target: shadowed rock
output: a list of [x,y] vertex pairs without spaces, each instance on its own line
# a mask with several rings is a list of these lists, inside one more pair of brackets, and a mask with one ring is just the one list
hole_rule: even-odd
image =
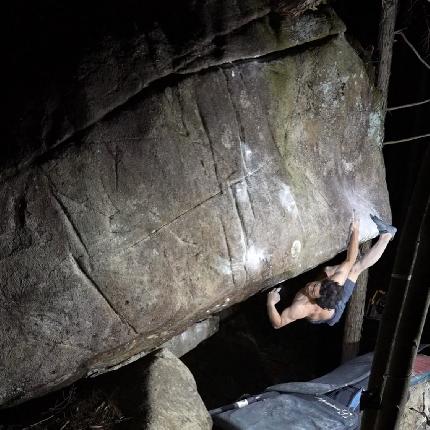
[[[300,23],[294,18],[289,18],[319,4],[322,0],[286,0],[278,3],[267,0],[213,0],[172,2],[168,0],[125,0],[119,5],[113,0],[97,1],[87,4],[58,2],[57,7],[41,2],[35,2],[30,9],[17,3],[12,5],[4,19],[11,41],[5,53],[4,63],[8,65],[4,91],[7,108],[2,126],[3,143],[0,149],[0,179],[14,175],[36,159],[117,108],[156,81],[173,73],[183,73],[234,60],[259,56],[336,33],[344,26],[327,10],[307,14]],[[271,5],[283,9],[283,17],[272,12]],[[10,85],[9,81],[16,81],[19,85]]]

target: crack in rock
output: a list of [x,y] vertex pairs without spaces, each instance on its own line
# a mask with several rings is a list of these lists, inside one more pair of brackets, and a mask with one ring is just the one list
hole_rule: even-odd
[[84,278],[98,293],[104,300],[108,305],[111,310],[116,314],[118,318],[132,330],[134,334],[138,334],[138,332],[134,326],[130,322],[126,320],[126,318],[117,311],[110,300],[103,291],[92,278],[83,266],[79,261],[74,255],[70,254],[74,266],[77,270],[77,272],[81,274]]

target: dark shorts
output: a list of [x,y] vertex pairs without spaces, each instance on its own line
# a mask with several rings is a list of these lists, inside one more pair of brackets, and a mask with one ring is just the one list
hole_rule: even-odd
[[346,305],[350,298],[356,285],[354,282],[349,279],[348,278],[343,286],[343,290],[341,300],[336,304],[335,308],[335,312],[332,318],[325,320],[312,320],[308,319],[309,322],[313,324],[327,324],[331,326],[337,323],[340,319],[345,309]]

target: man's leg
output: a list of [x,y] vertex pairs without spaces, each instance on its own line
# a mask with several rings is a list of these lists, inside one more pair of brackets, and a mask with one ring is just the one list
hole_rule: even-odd
[[355,282],[360,274],[362,272],[375,264],[380,258],[384,252],[388,244],[392,237],[391,233],[384,233],[379,236],[378,241],[374,244],[366,254],[361,257],[361,259],[356,262],[352,268],[348,277],[351,281]]

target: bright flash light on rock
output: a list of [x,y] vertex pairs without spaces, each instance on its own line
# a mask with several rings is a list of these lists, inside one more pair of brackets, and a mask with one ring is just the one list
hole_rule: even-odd
[[254,267],[257,268],[264,259],[265,258],[264,251],[261,249],[256,248],[253,244],[252,246],[251,246],[247,249],[246,256],[246,265],[250,267]]

